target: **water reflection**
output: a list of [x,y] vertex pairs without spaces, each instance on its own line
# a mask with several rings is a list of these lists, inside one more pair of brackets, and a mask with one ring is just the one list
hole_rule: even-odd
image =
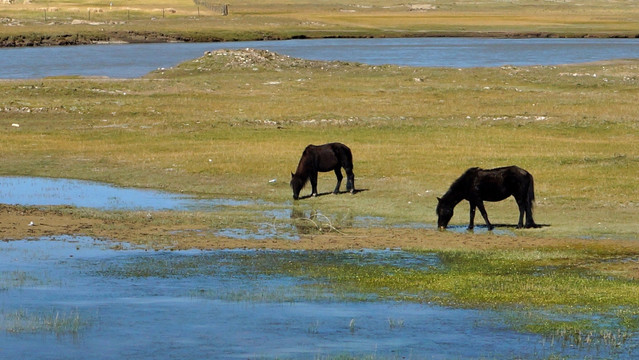
[[327,216],[321,211],[314,208],[309,209],[299,206],[295,206],[291,209],[290,218],[296,230],[300,234],[313,234],[337,231],[342,227],[353,227],[354,223],[354,217],[351,212],[349,212]]

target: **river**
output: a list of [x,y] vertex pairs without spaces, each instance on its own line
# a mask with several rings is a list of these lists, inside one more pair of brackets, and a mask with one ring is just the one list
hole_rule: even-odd
[[255,48],[264,49],[295,57],[316,60],[335,60],[359,62],[373,65],[392,64],[406,66],[441,67],[490,67],[506,65],[522,66],[567,64],[626,58],[639,58],[639,39],[506,39],[484,38],[386,38],[380,39],[333,39],[202,43],[111,44],[58,47],[8,48],[0,49],[0,78],[11,79],[24,79],[71,75],[88,76],[103,76],[115,78],[135,78],[159,68],[168,68],[186,60],[202,56],[205,51],[226,48]]

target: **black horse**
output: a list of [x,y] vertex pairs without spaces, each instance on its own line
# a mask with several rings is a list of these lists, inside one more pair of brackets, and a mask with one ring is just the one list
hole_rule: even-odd
[[300,192],[310,178],[312,188],[312,192],[311,196],[317,196],[317,180],[318,172],[327,172],[333,170],[337,178],[337,183],[333,193],[338,194],[343,176],[340,169],[344,167],[347,177],[347,190],[354,194],[354,180],[352,156],[351,150],[345,145],[340,143],[330,143],[322,145],[308,145],[305,149],[300,160],[295,174],[291,173],[292,178],[290,184],[293,191],[293,198],[297,201]]
[[516,166],[511,166],[486,170],[476,167],[468,169],[463,175],[453,182],[449,189],[438,201],[436,212],[438,216],[438,225],[439,229],[445,229],[453,215],[454,207],[463,200],[467,200],[470,205],[470,222],[468,228],[473,229],[474,225],[475,209],[478,207],[488,227],[491,231],[493,227],[487,216],[483,201],[501,201],[513,195],[518,205],[520,214],[517,228],[524,227],[523,219],[526,215],[525,228],[534,228],[538,227],[533,218],[532,211],[534,199],[534,183],[532,175],[525,170]]

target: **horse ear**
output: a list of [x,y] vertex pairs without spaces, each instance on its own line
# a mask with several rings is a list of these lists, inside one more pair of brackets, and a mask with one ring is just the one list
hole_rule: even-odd
[[294,178],[294,175],[291,171],[291,178]]
[[439,197],[437,197],[438,202],[441,202],[441,198]]

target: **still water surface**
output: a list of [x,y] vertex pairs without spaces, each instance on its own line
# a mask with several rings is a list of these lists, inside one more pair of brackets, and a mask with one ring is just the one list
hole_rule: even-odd
[[62,75],[105,76],[116,78],[129,78],[138,77],[158,68],[169,68],[189,59],[202,56],[205,51],[223,48],[256,48],[269,50],[290,56],[316,60],[335,60],[359,62],[373,65],[390,64],[409,66],[448,67],[488,67],[506,65],[549,65],[586,62],[626,58],[639,58],[639,39],[504,39],[482,38],[397,38],[393,39],[333,39],[204,43],[121,44],[57,47],[9,48],[0,49],[0,57],[3,65],[0,69],[0,78],[37,78]]
[[[492,311],[443,308],[426,304],[380,301],[370,298],[351,300],[331,296],[330,292],[308,293],[308,279],[263,273],[252,264],[294,260],[306,252],[232,250],[220,251],[169,251],[149,252],[139,249],[113,250],[106,243],[83,237],[62,237],[0,243],[0,359],[327,359],[347,354],[377,359],[481,359],[545,359],[553,355],[568,359],[599,358],[632,359],[639,355],[635,347],[620,349],[566,346],[548,341],[537,335],[514,331],[504,320],[504,314]],[[331,262],[376,263],[417,268],[415,264],[440,267],[436,254],[416,254],[387,250],[337,253],[329,258]],[[75,326],[62,324],[70,318],[77,320]],[[637,345],[634,337],[627,345]]]
[[15,205],[36,206],[65,205],[94,208],[102,210],[144,210],[155,211],[162,210],[185,211],[211,211],[220,206],[239,206],[255,204],[259,201],[226,199],[201,199],[188,195],[165,192],[147,189],[125,188],[103,183],[70,179],[45,178],[12,176],[0,176],[0,203]]

